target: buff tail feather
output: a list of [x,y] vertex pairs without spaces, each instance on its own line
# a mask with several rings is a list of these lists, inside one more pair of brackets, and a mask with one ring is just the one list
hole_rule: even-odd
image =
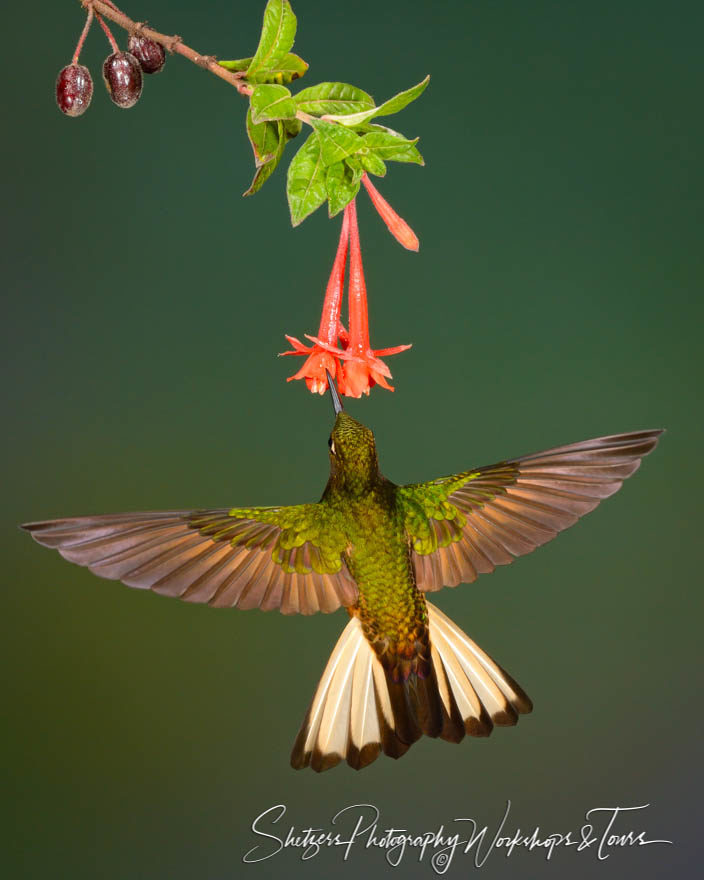
[[365,639],[359,619],[352,617],[334,647],[292,750],[291,763],[296,770],[308,766],[319,772],[331,768],[344,759],[353,768],[360,769],[371,763],[382,753],[395,758],[401,757],[422,734],[458,743],[465,735],[488,736],[495,725],[516,725],[519,715],[532,711],[532,703],[517,683],[440,610],[428,602],[432,673],[426,680],[413,675],[403,684],[394,684],[386,674],[372,647]]

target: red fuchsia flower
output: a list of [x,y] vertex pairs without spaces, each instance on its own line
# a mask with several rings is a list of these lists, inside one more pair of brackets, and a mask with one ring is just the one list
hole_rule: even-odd
[[[327,389],[327,371],[335,377],[340,394],[358,398],[376,384],[391,391],[395,390],[387,381],[392,374],[381,357],[398,353],[412,347],[407,345],[375,350],[370,345],[366,286],[363,271],[355,199],[345,207],[339,244],[332,272],[327,286],[318,336],[305,335],[314,345],[306,346],[293,336],[285,336],[294,349],[281,354],[286,355],[309,355],[301,369],[286,381],[304,378],[310,392],[323,394]],[[350,253],[349,299],[349,334],[340,322],[341,305],[348,245]]]
[[[342,362],[342,375],[338,377],[338,388],[341,394],[357,398],[364,394],[369,394],[371,388],[376,384],[390,391],[394,390],[387,380],[391,377],[391,371],[380,357],[398,353],[412,347],[407,345],[375,350],[370,345],[366,286],[364,277],[355,200],[352,200],[344,210],[349,223],[350,261],[349,294],[348,300],[349,314],[349,337],[344,351],[335,350],[336,355]],[[332,353],[332,348],[319,339],[314,340],[326,350]]]
[[328,384],[326,370],[334,376],[339,384],[342,374],[341,364],[338,358],[336,345],[339,337],[344,347],[348,334],[340,322],[340,316],[349,240],[349,218],[345,211],[335,260],[326,290],[320,324],[317,338],[306,336],[315,343],[311,346],[305,346],[296,338],[286,334],[286,338],[294,349],[280,354],[285,355],[309,355],[301,369],[287,380],[305,379],[308,389],[313,393],[325,394]]
[[409,225],[401,218],[381,195],[371,182],[366,172],[362,176],[362,181],[377,211],[391,233],[404,248],[417,252],[419,249],[419,240]]

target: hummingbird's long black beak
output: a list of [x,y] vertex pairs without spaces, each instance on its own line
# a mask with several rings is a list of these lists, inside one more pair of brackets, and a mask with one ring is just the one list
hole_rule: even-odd
[[338,391],[333,378],[328,370],[326,370],[329,388],[332,400],[334,411],[337,416],[343,409],[343,406]]

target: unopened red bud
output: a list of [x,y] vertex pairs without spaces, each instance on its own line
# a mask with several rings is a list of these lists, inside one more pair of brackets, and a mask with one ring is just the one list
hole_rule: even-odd
[[61,69],[56,82],[56,98],[59,109],[66,115],[74,117],[82,115],[90,105],[93,91],[93,85],[90,71],[85,66],[78,64],[71,64]]
[[128,52],[118,52],[108,56],[103,65],[103,77],[113,103],[122,108],[130,108],[136,103],[142,93],[142,70],[139,62],[135,56]]
[[159,43],[147,37],[136,34],[131,34],[128,40],[128,52],[135,56],[139,62],[144,73],[149,74],[154,74],[159,72],[163,69],[165,62],[165,51],[163,46]]

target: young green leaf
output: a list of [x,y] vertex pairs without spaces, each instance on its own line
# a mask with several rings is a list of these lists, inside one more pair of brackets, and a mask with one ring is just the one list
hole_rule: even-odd
[[274,84],[262,84],[255,87],[250,98],[253,122],[256,124],[264,121],[295,117],[296,113],[296,106],[289,90],[285,86]]
[[283,130],[283,125],[280,121],[272,122],[252,123],[251,108],[247,114],[246,128],[253,150],[255,158],[255,174],[248,190],[242,194],[248,196],[256,193],[271,175],[280,161],[287,138]]
[[263,25],[258,48],[247,70],[247,78],[252,78],[256,75],[275,69],[277,65],[290,50],[294,43],[296,28],[296,18],[288,0],[268,0],[264,14]]
[[360,176],[356,176],[346,163],[341,161],[328,167],[326,177],[326,185],[328,200],[329,217],[333,217],[343,209],[358,193],[360,186]]
[[353,182],[360,181],[365,169],[363,168],[358,155],[352,155],[345,160],[346,165],[352,175]]
[[351,85],[337,82],[324,82],[315,86],[304,89],[294,96],[298,109],[318,117],[324,114],[348,114],[366,110],[374,107],[373,98],[365,92]]
[[419,97],[427,87],[431,75],[427,75],[422,81],[409,89],[399,93],[387,101],[378,108],[379,113],[375,115],[391,115],[399,112]]
[[[248,80],[254,83],[271,83],[288,84],[304,75],[308,69],[308,63],[294,53],[288,53],[278,61],[274,67],[247,76]],[[252,63],[253,58],[228,61],[219,61],[219,65],[233,72],[246,71]]]
[[377,116],[390,115],[398,112],[420,96],[427,86],[430,79],[427,75],[424,80],[411,88],[396,95],[379,106],[349,115],[341,114],[327,116],[328,120],[336,122],[349,127],[365,122]]
[[355,130],[360,133],[366,133],[374,131],[377,132],[383,132],[399,138],[406,139],[403,134],[387,126],[376,123],[365,122],[355,126]]
[[342,126],[312,118],[310,122],[320,140],[322,160],[326,166],[333,164],[357,152],[361,145],[361,138],[354,132]]
[[218,61],[219,65],[232,72],[246,71],[250,65],[253,59],[253,57],[242,59],[226,60]]
[[256,169],[253,179],[248,189],[243,193],[243,197],[249,196],[258,192],[274,171],[279,163],[283,149],[283,139],[282,141],[282,149],[268,162]]
[[256,169],[255,173],[249,188],[243,194],[244,197],[254,194],[259,190],[272,174],[279,163],[282,156],[286,141],[285,136],[282,136],[281,129],[282,124],[280,121],[273,124],[278,128],[279,134],[279,142],[276,152],[272,155]]
[[256,168],[271,159],[278,149],[280,141],[280,131],[277,123],[269,122],[262,122],[258,124],[253,123],[251,107],[249,107],[246,118],[246,129],[254,154]]
[[377,176],[385,176],[386,172],[386,167],[385,163],[380,156],[373,152],[365,152],[362,150],[358,155],[361,164],[365,171],[366,171]]
[[423,165],[424,163],[421,155],[415,146],[418,139],[410,140],[389,133],[373,131],[363,135],[362,140],[363,146],[373,154],[386,161],[412,162]]
[[302,127],[302,123],[299,119],[288,119],[282,120],[287,139],[292,139],[296,137],[300,134]]
[[327,192],[325,180],[325,166],[323,162],[321,144],[318,135],[313,131],[303,145],[295,155],[288,169],[287,184],[287,195],[290,211],[292,225],[297,226],[323,203],[327,196]]

